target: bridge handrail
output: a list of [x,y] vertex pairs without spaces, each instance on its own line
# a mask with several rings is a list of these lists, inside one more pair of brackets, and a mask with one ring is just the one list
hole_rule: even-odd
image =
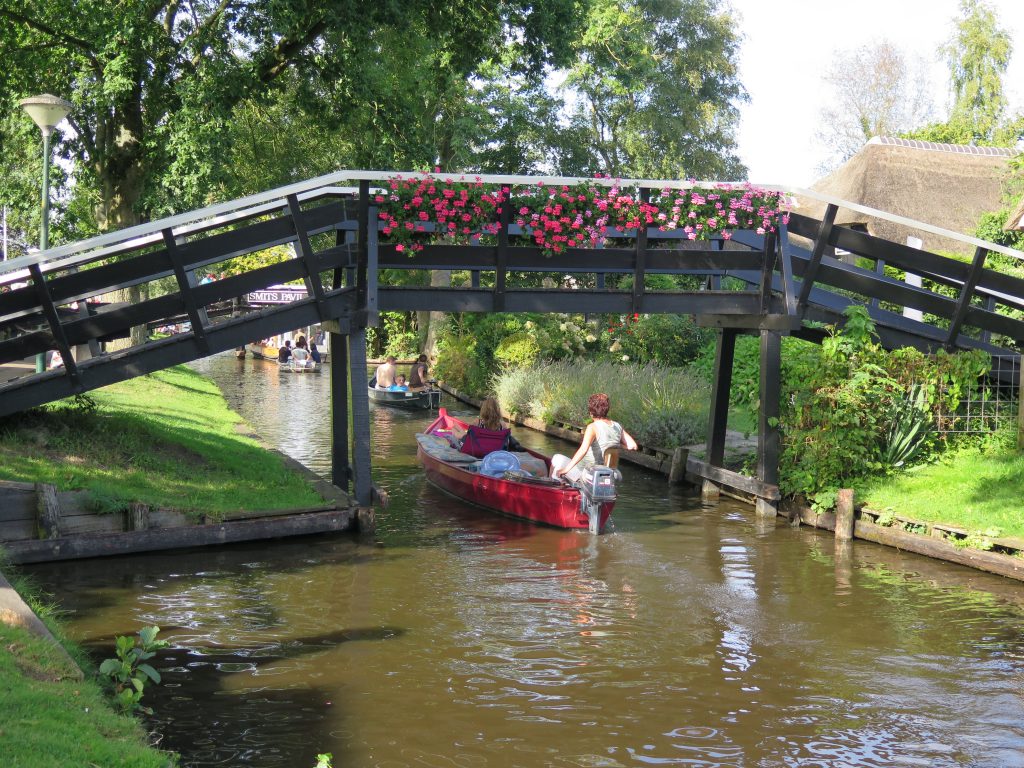
[[[350,194],[354,189],[339,189],[335,185],[348,181],[386,181],[396,176],[415,177],[419,172],[342,170],[311,179],[120,230],[0,263],[0,275],[24,271],[34,264],[65,268],[115,252],[130,243],[136,246],[158,241],[163,230],[170,228],[177,234],[187,234],[190,225],[206,224],[219,216],[224,223],[276,208],[275,203],[292,194],[307,199],[335,194]],[[590,184],[600,186],[623,186],[656,189],[712,188],[719,185],[743,186],[747,182],[602,178],[458,173],[437,173],[436,177],[469,178],[491,184],[529,185],[533,184],[558,185]],[[777,184],[755,185],[759,188],[811,199],[854,211],[1022,260],[1024,253],[1015,249],[803,188]],[[101,247],[106,249],[101,255],[94,252]]]

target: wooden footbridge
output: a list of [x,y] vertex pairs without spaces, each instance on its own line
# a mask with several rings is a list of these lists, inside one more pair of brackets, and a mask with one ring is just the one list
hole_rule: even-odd
[[[321,322],[332,333],[333,484],[347,490],[351,482],[359,505],[371,504],[368,400],[366,388],[365,332],[383,310],[692,314],[701,325],[720,329],[706,462],[691,462],[690,469],[713,487],[723,484],[754,495],[770,509],[777,499],[781,336],[789,334],[819,339],[822,332],[806,321],[837,323],[850,303],[867,306],[883,344],[923,349],[980,349],[1000,355],[1024,341],[1024,281],[986,267],[991,251],[1022,259],[1017,251],[802,190],[784,190],[827,204],[821,220],[795,212],[774,232],[736,231],[730,239],[688,240],[684,232],[653,227],[610,231],[602,248],[572,248],[553,254],[515,243],[523,231],[506,211],[495,223],[493,246],[429,245],[412,255],[382,241],[373,191],[395,173],[343,171],[302,183],[0,263],[0,365],[56,349],[65,363],[62,368],[28,375],[0,384],[0,416],[244,345],[252,341]],[[761,355],[758,477],[749,479],[722,468],[734,345],[739,333],[759,334]],[[833,224],[840,206],[968,243],[976,250],[970,264],[896,243]],[[250,292],[293,281],[305,282],[307,298],[236,317],[211,318],[208,307],[238,300]],[[381,281],[382,270],[469,270],[472,280],[466,287],[398,287]],[[280,246],[293,247],[295,258],[202,284],[196,274],[219,271],[220,262]],[[102,351],[103,342],[182,315],[190,320],[186,331],[112,352]],[[481,176],[485,185],[612,184],[611,180]],[[650,290],[647,275],[700,275],[701,290]],[[637,188],[640,200],[666,189],[710,185],[676,182],[618,180],[615,185]],[[555,287],[521,287],[523,272],[578,277]],[[134,288],[143,298],[133,303],[93,303],[101,297]],[[885,265],[924,277],[926,286],[915,286],[885,275]],[[604,276],[617,273],[633,277],[628,290],[606,288]],[[904,307],[922,311],[925,321],[904,317]],[[843,250],[857,259],[837,257]]]

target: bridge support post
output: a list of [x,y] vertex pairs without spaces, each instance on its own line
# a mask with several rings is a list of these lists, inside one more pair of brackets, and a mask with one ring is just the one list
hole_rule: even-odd
[[[757,463],[758,477],[763,483],[777,485],[779,473],[780,433],[778,423],[780,411],[781,383],[781,335],[778,331],[762,330],[760,340],[760,362]],[[756,505],[756,515],[766,517],[774,517],[777,510],[776,502],[758,498]]]
[[[707,445],[707,463],[713,467],[721,467],[724,462],[725,441],[736,338],[739,331],[730,328],[719,329],[714,370],[714,380],[711,401]],[[702,486],[702,500],[711,504],[719,499],[719,486],[710,480],[705,479]]]
[[370,436],[369,401],[367,386],[366,341],[365,328],[353,329],[348,337],[349,349],[349,367],[351,387],[350,391],[352,427],[352,461],[354,493],[359,507],[370,507],[372,502],[372,486]]
[[349,459],[349,402],[348,379],[349,372],[348,335],[330,332],[329,352],[330,356],[332,437],[331,447],[332,455],[332,484],[348,493],[351,477],[351,469]]

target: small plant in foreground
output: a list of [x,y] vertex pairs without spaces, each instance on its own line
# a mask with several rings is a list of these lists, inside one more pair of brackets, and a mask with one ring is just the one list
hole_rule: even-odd
[[117,658],[106,659],[101,665],[99,673],[112,679],[114,687],[114,703],[118,710],[124,713],[133,713],[138,710],[152,715],[152,709],[142,706],[140,703],[147,680],[160,684],[160,674],[146,661],[154,656],[156,651],[169,645],[166,641],[156,640],[159,629],[156,625],[139,630],[139,645],[132,637],[118,636],[116,642]]
[[314,768],[332,768],[332,753],[317,754],[317,762]]

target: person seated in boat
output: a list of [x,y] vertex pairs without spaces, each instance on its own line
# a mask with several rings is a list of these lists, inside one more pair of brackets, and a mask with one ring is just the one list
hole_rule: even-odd
[[309,345],[309,349],[310,357],[314,363],[319,364],[323,361],[317,345],[316,341],[310,341]]
[[300,337],[295,347],[292,351],[292,362],[293,366],[303,368],[312,366],[312,361],[308,350],[306,346],[306,342],[304,337]]
[[628,450],[637,450],[637,444],[633,437],[628,434],[619,423],[606,417],[611,407],[608,394],[598,393],[588,397],[588,411],[592,419],[584,432],[580,446],[572,458],[556,453],[551,460],[551,476],[555,478],[564,477],[573,482],[579,481],[592,466],[605,464],[605,455],[609,450],[624,447]]
[[283,345],[278,351],[278,363],[287,363],[291,359],[293,352],[290,340],[286,340]]
[[385,362],[378,366],[375,376],[376,386],[377,389],[389,389],[395,382],[395,377],[397,372],[396,363],[396,358],[393,356],[388,356]]
[[420,391],[428,387],[427,378],[428,374],[427,357],[425,354],[420,354],[415,363],[411,366],[409,378],[409,388],[413,391]]
[[394,384],[389,387],[389,391],[409,391],[409,387],[406,382],[405,376],[399,373],[395,378]]
[[500,408],[497,401],[494,397],[488,397],[481,403],[480,416],[477,423],[469,426],[459,442],[459,450],[464,453],[481,458],[496,450],[515,451],[521,451],[522,447],[511,434],[511,429],[505,425],[501,418]]

